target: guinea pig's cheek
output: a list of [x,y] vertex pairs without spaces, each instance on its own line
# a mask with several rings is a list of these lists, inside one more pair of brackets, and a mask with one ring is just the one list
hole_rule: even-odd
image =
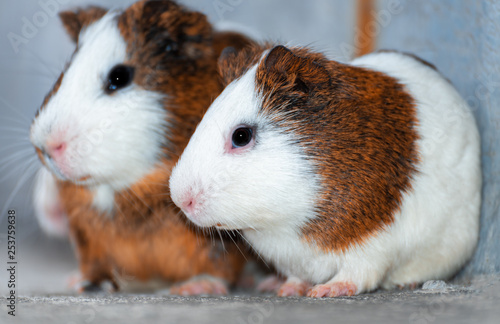
[[71,170],[75,176],[82,176],[83,173],[87,174],[89,169],[91,169],[89,162],[96,153],[97,147],[85,139],[77,139],[71,143],[71,149],[68,150],[67,159],[67,165]]
[[71,180],[80,182],[84,179],[90,178],[89,174],[83,169],[85,168],[83,160],[76,150],[74,146],[69,145],[67,151],[60,155],[55,157],[51,158],[52,166],[54,168],[65,178]]
[[75,179],[78,177],[74,169],[66,159],[61,159],[57,160],[51,160],[53,161],[53,165],[64,178],[69,179]]
[[195,224],[200,227],[210,227],[214,226],[218,223],[213,220],[210,210],[210,207],[204,203],[200,202],[194,208],[187,210],[183,209],[184,212],[189,219]]

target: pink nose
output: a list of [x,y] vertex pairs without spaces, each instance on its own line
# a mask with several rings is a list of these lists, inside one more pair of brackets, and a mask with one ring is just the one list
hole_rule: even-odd
[[186,212],[191,213],[195,210],[196,206],[196,202],[192,196],[190,195],[188,195],[185,200],[182,201],[181,205],[181,209],[182,209]]
[[200,204],[200,199],[201,195],[200,193],[196,194],[195,194],[191,191],[189,191],[183,198],[181,202],[181,209],[188,213],[194,213],[197,208]]
[[67,147],[67,144],[64,142],[56,142],[56,143],[48,145],[47,149],[47,153],[52,157],[50,158],[56,159],[62,156],[64,153]]

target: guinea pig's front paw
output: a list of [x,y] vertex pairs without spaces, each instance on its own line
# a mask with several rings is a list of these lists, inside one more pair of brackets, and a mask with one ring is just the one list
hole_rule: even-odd
[[74,291],[78,291],[82,281],[83,281],[82,276],[80,272],[73,272],[66,280],[67,284],[67,288]]
[[281,285],[281,286],[278,291],[277,295],[280,297],[300,297],[305,295],[310,286],[310,284],[299,279],[294,277],[289,277],[285,283]]
[[415,282],[407,284],[401,284],[397,286],[400,290],[414,290],[419,287],[419,283]]
[[185,282],[175,285],[170,288],[170,294],[173,295],[185,296],[204,295],[228,295],[228,290],[227,283],[223,280],[219,278],[204,275],[195,277]]
[[258,284],[256,288],[258,292],[266,293],[271,292],[276,293],[284,283],[284,280],[280,277],[276,275],[270,275]]
[[99,293],[104,291],[101,285],[96,284],[88,281],[83,281],[78,285],[78,289],[79,293]]
[[117,288],[116,284],[109,280],[105,280],[99,283],[95,283],[88,281],[82,281],[79,285],[78,292],[83,294],[104,293],[110,294],[118,291],[118,286]]
[[109,280],[105,280],[98,284],[92,282],[88,280],[83,279],[80,273],[75,273],[70,276],[67,281],[68,283],[68,288],[75,292],[80,294],[87,293],[112,293],[117,291],[118,287],[113,282]]
[[332,297],[351,296],[355,295],[357,291],[357,286],[350,282],[333,282],[331,283],[321,284],[315,286],[307,292],[307,297],[319,298],[326,297]]

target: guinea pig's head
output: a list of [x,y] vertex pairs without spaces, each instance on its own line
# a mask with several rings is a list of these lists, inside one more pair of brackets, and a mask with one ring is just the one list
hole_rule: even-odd
[[229,84],[208,110],[173,171],[170,181],[171,198],[194,223],[200,226],[214,226],[225,229],[253,229],[289,226],[299,226],[314,216],[320,183],[316,174],[313,156],[304,147],[309,143],[322,141],[302,128],[310,110],[319,108],[326,103],[330,77],[328,71],[321,63],[325,60],[323,56],[298,48],[290,50],[280,45],[271,49],[256,48],[238,53],[230,53],[221,57],[219,65],[224,79]]
[[172,121],[172,112],[176,107],[176,92],[185,75],[189,76],[212,56],[212,29],[203,14],[189,11],[172,1],[141,1],[122,11],[110,11],[95,7],[60,13],[63,24],[77,46],[71,60],[44,101],[33,122],[31,129],[31,140],[41,160],[58,178],[85,185],[106,184],[117,190],[127,187],[148,173],[169,153],[169,135],[174,127],[182,127]]

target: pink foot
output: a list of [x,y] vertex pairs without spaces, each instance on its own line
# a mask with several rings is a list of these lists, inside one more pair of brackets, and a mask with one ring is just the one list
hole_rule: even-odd
[[337,282],[333,283],[329,283],[314,286],[311,290],[308,291],[307,296],[315,298],[330,297],[351,296],[355,295],[357,290],[357,286],[349,282]]
[[262,292],[277,292],[282,285],[284,284],[284,280],[280,277],[275,275],[271,275],[258,284],[257,289],[257,291]]
[[170,294],[173,295],[185,296],[202,295],[227,295],[228,291],[227,284],[221,279],[208,276],[200,276],[189,280],[183,283],[177,284],[170,288]]
[[410,290],[414,290],[420,285],[417,283],[409,283],[411,284],[398,285],[398,288],[401,290],[409,289]]
[[84,292],[83,291],[83,286],[84,281],[80,273],[81,272],[75,272],[73,273],[67,277],[66,281],[67,283],[67,287],[71,290],[80,293]]
[[290,279],[280,286],[280,287],[277,294],[279,297],[298,297],[303,296],[307,293],[306,292],[310,286],[308,283],[298,280],[290,280]]

